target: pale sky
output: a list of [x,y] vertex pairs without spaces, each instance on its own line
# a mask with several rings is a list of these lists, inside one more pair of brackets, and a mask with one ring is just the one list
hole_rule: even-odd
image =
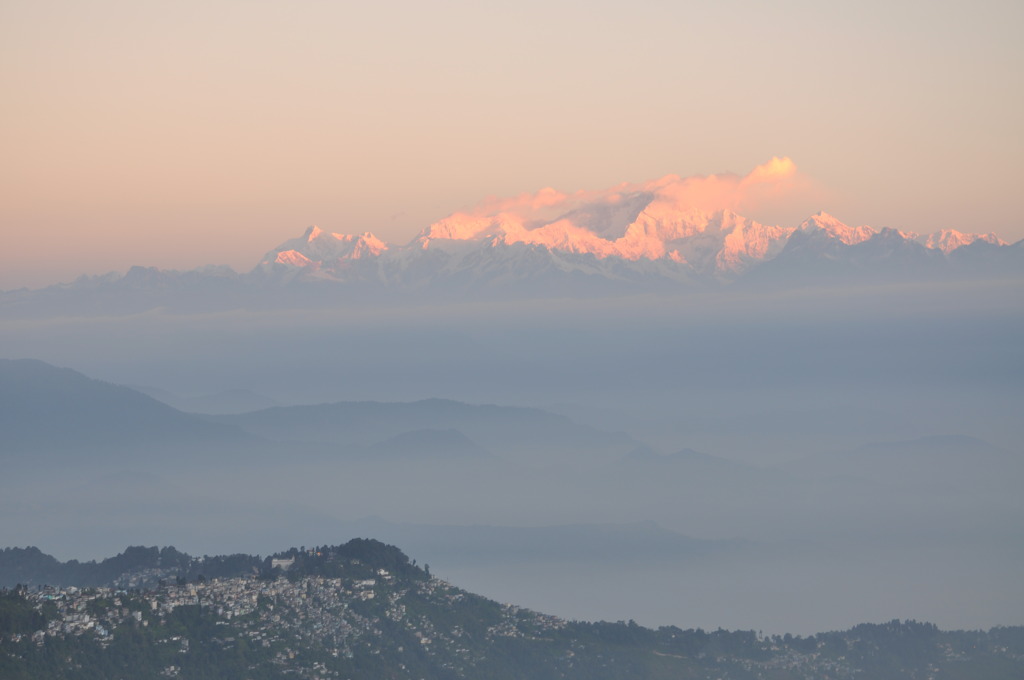
[[551,186],[565,193],[646,181],[668,174],[746,173],[775,156],[792,158],[814,189],[747,217],[791,226],[822,209],[847,222],[927,233],[943,228],[996,233],[1009,242],[1024,238],[1020,202],[1024,151],[1024,2],[973,2],[715,2],[528,0],[482,3],[457,0],[376,2],[233,0],[122,1],[0,0],[0,289],[42,285],[139,265],[184,269],[223,263],[247,271],[267,251],[313,224],[338,232],[371,232],[403,244],[431,222],[491,196],[507,197]]

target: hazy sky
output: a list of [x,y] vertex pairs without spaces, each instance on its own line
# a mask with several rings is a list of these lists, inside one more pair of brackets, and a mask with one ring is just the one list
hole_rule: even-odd
[[145,2],[134,0],[1,0],[0,10],[0,288],[35,286],[140,264],[179,268],[222,262],[247,271],[263,253],[312,224],[340,232],[371,231],[388,240],[406,242],[430,222],[490,196],[512,196],[550,186],[566,192],[644,181],[670,174],[746,173],[775,156],[791,157],[814,188],[749,217],[792,225],[822,208],[847,222],[924,232],[945,228],[996,233],[1010,241],[1024,237],[1019,201],[1024,151],[1024,2],[974,2],[716,2],[520,0],[513,2],[272,2],[268,0]]

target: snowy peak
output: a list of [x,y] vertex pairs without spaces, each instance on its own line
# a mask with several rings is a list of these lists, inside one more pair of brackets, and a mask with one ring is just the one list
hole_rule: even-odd
[[500,235],[504,230],[501,224],[501,216],[477,216],[455,213],[431,225],[421,233],[417,240],[426,247],[431,240],[473,240]]
[[724,210],[719,219],[719,230],[722,235],[722,245],[715,258],[716,270],[722,272],[740,272],[755,262],[773,258],[779,253],[794,229],[776,226],[767,226]]
[[277,253],[272,264],[279,264],[294,267],[306,267],[314,264],[312,260],[296,250],[288,250]]
[[793,228],[767,226],[747,219],[728,209],[707,211],[680,204],[678,197],[666,189],[674,185],[663,177],[649,187],[628,191],[621,190],[564,198],[557,207],[569,208],[563,213],[552,212],[553,201],[525,201],[519,206],[502,205],[493,213],[456,213],[431,225],[414,241],[419,249],[446,247],[441,243],[455,241],[473,242],[485,248],[518,244],[541,246],[551,251],[592,256],[600,260],[613,257],[633,262],[666,259],[708,273],[732,273],[740,271],[752,262],[776,254],[782,247]]
[[[930,250],[937,250],[947,254],[959,248],[980,240],[998,246],[1008,245],[993,233],[983,234],[972,234],[951,230],[941,230],[931,234],[923,235],[883,228],[882,232],[887,232],[886,239],[890,241],[896,240],[897,234],[901,239],[914,241]],[[847,245],[854,245],[865,242],[881,233],[870,226],[850,227],[831,215],[824,212],[820,212],[802,223],[798,229],[803,232],[820,232]]]
[[879,232],[868,226],[850,227],[828,213],[820,212],[802,223],[799,228],[801,232],[820,232],[847,245],[854,245],[868,240]]
[[994,233],[982,234],[968,234],[953,230],[941,230],[932,234],[918,238],[918,242],[930,249],[936,249],[948,254],[954,250],[980,240],[998,246],[1009,245],[997,237]]
[[290,239],[263,257],[258,267],[264,268],[280,265],[299,268],[320,267],[346,261],[377,257],[388,250],[388,245],[369,232],[358,235],[331,233],[312,225],[300,238]]

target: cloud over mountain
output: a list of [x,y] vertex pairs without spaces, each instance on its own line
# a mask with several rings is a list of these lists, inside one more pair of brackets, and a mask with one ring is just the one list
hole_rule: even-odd
[[567,194],[550,188],[505,199],[492,198],[430,224],[406,244],[388,243],[370,232],[338,233],[315,226],[273,248],[247,273],[203,268],[184,273],[137,267],[124,276],[84,277],[72,284],[35,291],[13,291],[0,298],[0,306],[18,315],[38,316],[44,313],[134,311],[163,307],[178,309],[216,309],[285,304],[338,304],[341,296],[350,302],[390,299],[463,297],[482,298],[588,297],[714,288],[736,284],[788,286],[870,284],[898,281],[1024,279],[1024,245],[1008,245],[993,233],[969,234],[947,229],[925,234],[847,224],[823,211],[794,224],[764,224],[743,214],[774,203],[805,202],[817,189],[789,158],[776,157],[746,173],[683,177],[669,175],[651,181]]
[[[564,194],[550,188],[511,199],[488,199],[469,211],[455,213],[431,225],[416,239],[425,249],[435,240],[486,241],[494,245],[520,243],[544,246],[551,249],[590,254],[600,258],[614,256],[629,260],[669,258],[677,262],[687,262],[685,249],[673,248],[673,242],[707,232],[709,227],[733,234],[728,246],[734,250],[750,250],[743,244],[749,234],[762,244],[753,246],[753,254],[761,256],[767,251],[766,240],[776,240],[790,234],[792,229],[765,227],[753,221],[732,219],[733,213],[740,208],[753,207],[766,198],[784,196],[806,183],[791,159],[776,157],[742,177],[731,174],[685,177],[670,175],[640,184],[622,184],[607,190]],[[727,254],[725,260],[737,264],[739,257]],[[712,225],[717,216],[720,224]]]
[[[948,230],[926,235],[848,225],[822,211],[798,225],[765,225],[738,212],[814,192],[813,184],[788,157],[775,157],[743,176],[732,174],[683,177],[670,175],[639,184],[624,183],[606,190],[563,193],[551,188],[506,199],[488,198],[473,208],[450,215],[426,227],[407,245],[388,245],[370,233],[355,235],[329,233],[316,227],[270,251],[258,266],[262,272],[284,277],[344,281],[367,281],[421,285],[427,280],[456,276],[480,283],[561,274],[624,281],[730,282],[782,254],[795,233],[803,260],[842,260],[856,255],[858,272],[868,261],[885,260],[883,269],[907,267],[928,259],[931,274],[943,267],[946,254],[978,240],[997,246],[1007,245],[993,234],[965,234]],[[786,276],[800,278],[796,259],[788,257]],[[904,259],[889,257],[895,247]],[[811,267],[817,276],[823,267]]]

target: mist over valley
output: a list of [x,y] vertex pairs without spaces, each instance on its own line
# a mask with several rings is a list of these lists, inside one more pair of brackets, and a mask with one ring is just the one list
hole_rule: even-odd
[[[2,529],[7,545],[36,545],[62,559],[100,559],[131,545],[172,545],[195,554],[266,553],[278,546],[366,536],[393,543],[452,582],[488,596],[569,618],[805,633],[900,617],[962,628],[1016,623],[1024,598],[1017,576],[1024,565],[1021,441],[1020,284],[1012,281],[807,288],[761,294],[750,291],[424,305],[238,311],[205,315],[156,310],[113,317],[84,316],[10,320],[0,330],[11,354],[44,360],[2,362],[5,430]],[[185,413],[164,402],[201,407]]]

